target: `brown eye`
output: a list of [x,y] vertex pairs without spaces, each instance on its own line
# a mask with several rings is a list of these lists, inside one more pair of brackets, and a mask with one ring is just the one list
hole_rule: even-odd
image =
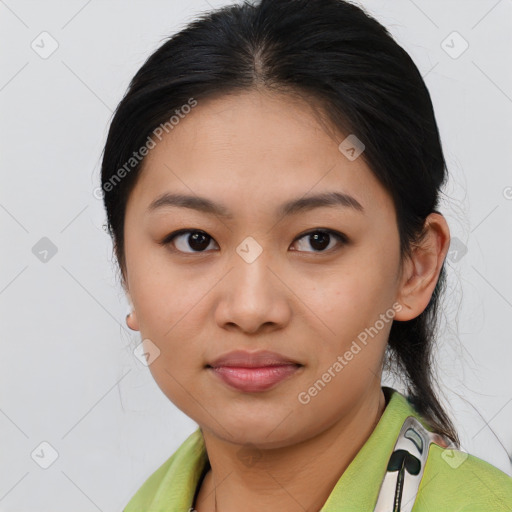
[[[343,245],[349,242],[344,234],[329,230],[315,230],[307,233],[296,239],[298,241],[304,240],[300,245],[301,249],[298,250],[305,250],[305,252],[327,252],[335,247],[336,247],[336,242]],[[311,251],[306,250],[308,246],[314,249]]]
[[207,249],[213,239],[205,232],[197,230],[181,230],[170,234],[162,243],[164,245],[173,245],[178,251],[186,253],[203,252]]

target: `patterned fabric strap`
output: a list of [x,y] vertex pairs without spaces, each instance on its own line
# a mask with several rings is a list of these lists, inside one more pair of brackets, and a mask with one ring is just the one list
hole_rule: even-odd
[[449,442],[442,436],[436,433],[429,432],[415,417],[409,415],[404,422],[389,460],[386,473],[382,482],[374,512],[411,512],[419,488],[431,443],[435,443],[444,448],[449,447]]

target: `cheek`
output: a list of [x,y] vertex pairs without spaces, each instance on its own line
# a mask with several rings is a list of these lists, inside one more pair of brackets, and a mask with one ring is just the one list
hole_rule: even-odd
[[179,282],[167,276],[160,278],[156,275],[152,275],[139,283],[137,291],[137,302],[136,307],[142,335],[146,337],[152,337],[167,346],[172,346],[173,340],[178,339],[191,345],[198,334],[200,323],[197,317],[204,314],[203,310],[204,306],[201,299],[205,293],[193,286],[184,286],[183,282]]
[[205,339],[204,332],[212,306],[207,292],[216,284],[205,279],[188,279],[187,275],[175,266],[161,264],[157,265],[154,260],[149,258],[140,261],[139,267],[134,265],[132,297],[137,314],[141,337],[150,339],[160,350],[160,357],[154,364],[160,378],[170,378],[163,373],[165,369],[174,374],[185,376],[187,371],[197,369],[203,362],[200,356],[202,352],[201,341]]
[[347,260],[338,268],[324,275],[321,283],[315,282],[304,283],[302,289],[308,291],[307,303],[320,318],[325,318],[328,325],[338,334],[347,333],[351,326],[359,326],[372,319],[382,308],[386,309],[390,294],[390,284],[385,271],[380,270],[376,265],[370,266],[362,265],[363,257],[352,263]]
[[183,280],[176,266],[171,266],[165,256],[165,248],[157,247],[151,242],[141,243],[127,246],[127,262],[129,289],[137,314],[142,334],[147,337],[154,336],[159,338],[163,335],[190,309],[195,297],[190,293],[191,287],[183,287]]
[[186,347],[178,346],[165,345],[159,356],[148,366],[154,380],[163,393],[172,403],[186,414],[190,416],[197,414],[194,407],[208,406],[203,400],[204,390],[200,388],[200,379],[198,379],[198,371],[194,364],[195,360],[192,354],[189,353]]
[[[378,371],[392,323],[393,287],[388,273],[379,265],[369,265],[367,271],[361,269],[362,256],[353,267],[346,265],[326,278],[324,282],[310,287],[308,305],[316,318],[311,317],[321,333],[324,341],[317,352],[320,366],[314,372],[321,374],[336,362],[338,355],[343,356],[347,353],[347,363],[342,372],[336,373],[338,383],[346,378],[352,380],[362,378],[362,371],[374,372]],[[382,321],[381,314],[388,316]],[[365,374],[365,378],[372,377],[371,374]]]

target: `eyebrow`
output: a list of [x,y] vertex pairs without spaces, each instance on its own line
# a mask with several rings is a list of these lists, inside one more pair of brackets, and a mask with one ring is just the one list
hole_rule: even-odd
[[[276,212],[276,216],[288,216],[299,213],[322,207],[340,207],[350,208],[364,214],[364,207],[353,196],[341,192],[331,191],[291,200],[281,205]],[[167,207],[176,207],[193,209],[208,214],[212,214],[224,218],[231,219],[235,216],[223,205],[204,197],[181,194],[164,193],[151,202],[147,209],[148,213]]]

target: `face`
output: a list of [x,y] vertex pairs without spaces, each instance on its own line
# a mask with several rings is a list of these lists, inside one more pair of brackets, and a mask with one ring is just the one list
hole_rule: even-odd
[[[129,198],[125,218],[126,287],[134,307],[134,328],[139,329],[147,351],[157,356],[148,367],[163,393],[179,408],[202,427],[231,442],[277,447],[306,440],[354,413],[365,398],[380,391],[382,360],[397,303],[400,269],[398,228],[392,200],[361,158],[350,159],[337,147],[348,134],[336,136],[324,129],[309,104],[290,96],[246,92],[201,102],[147,154],[142,172]],[[241,388],[229,384],[207,365],[235,349],[250,352],[269,350],[299,364],[277,382],[265,389]],[[191,196],[194,201],[160,201],[160,207],[149,207],[164,194]],[[313,197],[332,198],[329,204]],[[243,371],[237,375],[242,380],[249,378]],[[345,194],[353,199],[339,200]]]

